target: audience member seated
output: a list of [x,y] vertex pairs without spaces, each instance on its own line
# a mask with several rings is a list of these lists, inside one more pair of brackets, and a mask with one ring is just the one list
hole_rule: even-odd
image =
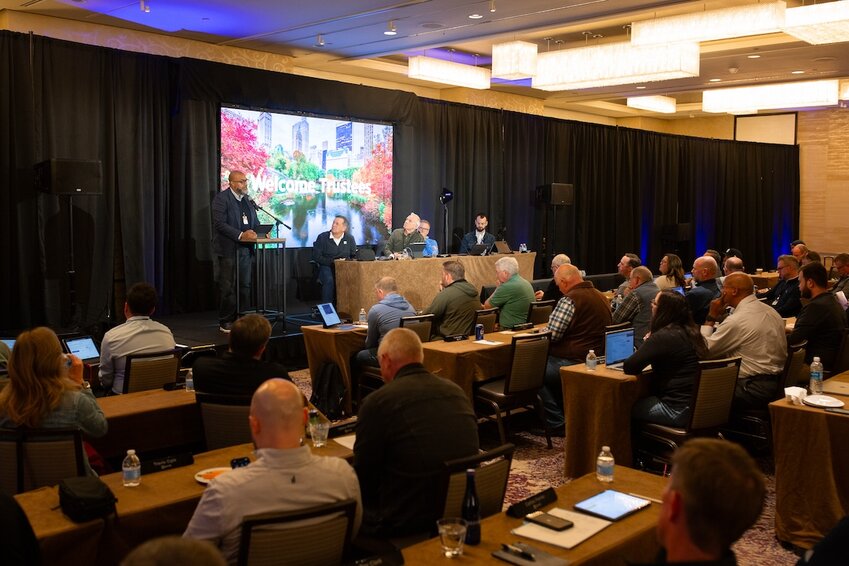
[[724,261],[723,266],[723,276],[719,278],[719,284],[720,286],[724,285],[725,278],[732,273],[741,272],[746,272],[742,258],[728,255]]
[[470,333],[476,312],[480,307],[478,290],[465,279],[465,268],[459,261],[449,260],[442,264],[441,289],[424,313],[434,315],[432,334],[440,337],[462,334],[466,335]]
[[716,279],[718,266],[713,257],[703,256],[696,259],[693,264],[692,273],[694,282],[693,287],[685,294],[696,324],[703,324],[707,315],[711,302],[721,295]]
[[534,291],[532,285],[520,275],[518,261],[512,257],[503,257],[495,262],[497,285],[496,289],[484,304],[484,308],[500,307],[499,324],[504,330],[526,322],[530,303],[535,300]]
[[628,290],[631,271],[642,264],[641,259],[636,254],[630,253],[626,253],[617,265],[617,271],[625,279],[616,290],[611,304],[614,311],[621,304]]
[[353,259],[357,253],[357,246],[355,240],[349,231],[349,225],[346,217],[337,214],[333,221],[330,230],[319,234],[313,245],[312,259],[318,266],[318,280],[321,287],[321,303],[333,302],[335,295],[335,259]]
[[410,213],[406,218],[404,222],[403,227],[393,230],[383,251],[384,255],[389,256],[400,257],[405,251],[411,243],[424,243],[425,239],[418,230],[420,223],[420,217],[414,213]]
[[[741,356],[742,361],[734,399],[733,410],[763,408],[775,398],[778,375],[782,373],[787,354],[787,344],[784,321],[776,311],[769,306],[757,300],[753,293],[753,283],[751,277],[743,273],[733,273],[727,277],[720,297],[711,302],[705,326],[716,328],[704,329],[706,333],[711,333],[707,340],[709,355],[712,359]],[[734,309],[732,314],[725,316],[727,306]]]
[[602,293],[595,289],[591,281],[584,281],[579,269],[572,264],[563,264],[554,275],[564,297],[560,299],[551,314],[547,326],[552,335],[544,382],[544,386],[540,391],[550,429],[556,434],[563,434],[565,422],[563,404],[562,383],[560,377],[560,367],[583,362],[590,348],[600,355],[603,351],[605,327],[611,323],[611,315],[608,301]]
[[771,305],[783,318],[797,316],[801,308],[801,297],[798,280],[799,263],[793,256],[783,255],[778,257],[777,268],[780,279],[776,286],[766,291],[763,295],[767,304]]
[[406,299],[398,293],[397,282],[393,277],[383,277],[376,283],[374,287],[378,303],[372,306],[368,313],[368,329],[365,344],[365,349],[357,353],[356,360],[358,365],[378,366],[377,351],[378,346],[387,332],[400,326],[400,318],[407,316],[415,316],[416,312]]
[[804,243],[799,243],[791,247],[791,252],[792,256],[796,259],[798,263],[797,267],[802,265],[803,261],[807,256],[809,252],[809,250]]
[[425,243],[425,247],[423,251],[423,257],[436,257],[439,253],[437,241],[429,237],[431,226],[429,221],[422,219],[420,222],[418,230],[423,236]]
[[[59,339],[53,331],[45,327],[38,327],[29,331],[25,331],[17,337],[8,366],[9,383],[0,393],[0,427],[9,428],[23,427],[47,429],[64,428],[77,428],[90,437],[98,438],[105,435],[108,427],[106,419],[91,390],[90,386],[83,378],[83,364],[79,358],[70,354],[63,354]],[[84,460],[89,475],[95,475],[86,456]]]
[[164,536],[149,540],[132,550],[121,562],[121,566],[226,566],[227,563],[219,550],[209,542],[184,538],[177,536]]
[[[301,445],[307,418],[307,410],[303,396],[293,383],[280,379],[271,379],[262,384],[254,393],[250,409],[249,422],[257,459],[248,466],[235,469],[218,477],[206,488],[183,536],[187,538],[209,541],[219,548],[229,563],[235,563],[238,553],[241,524],[245,516],[264,513],[294,511],[353,498],[360,502],[360,492],[357,478],[353,470],[343,459],[313,455],[310,447]],[[362,516],[362,505],[358,504],[352,537],[356,533]]]
[[673,427],[684,427],[689,422],[691,409],[690,404],[699,361],[707,357],[707,347],[698,327],[692,320],[692,315],[684,297],[675,291],[666,290],[657,293],[652,302],[653,315],[651,319],[650,335],[639,349],[625,361],[623,369],[628,375],[639,375],[649,364],[653,368],[650,380],[650,395],[637,401],[632,410],[632,417],[638,420]]
[[487,232],[488,222],[487,214],[479,213],[475,219],[475,230],[465,234],[462,240],[459,253],[464,254],[470,253],[472,248],[476,245],[483,244],[489,246],[495,243],[495,236]]
[[717,276],[719,275],[718,270],[719,272],[719,266],[722,265],[722,257],[720,253],[716,250],[711,249],[707,249],[702,256],[710,257],[714,260],[717,266]]
[[659,290],[669,289],[679,287],[683,290],[686,286],[683,264],[679,256],[675,254],[665,254],[660,262],[659,269],[661,275],[654,279]]
[[765,480],[756,463],[739,445],[723,440],[698,438],[689,441],[676,451],[673,457],[671,476],[663,495],[657,529],[657,537],[663,548],[657,564],[686,564],[704,566],[732,566],[738,563],[731,547],[755,522],[763,509],[765,497]]
[[820,254],[816,251],[810,250],[804,258],[800,262],[800,267],[815,262],[822,263],[822,258]]
[[124,371],[127,355],[151,353],[175,349],[176,345],[171,331],[165,326],[150,319],[155,310],[158,299],[155,289],[147,283],[135,283],[128,291],[124,308],[126,322],[106,332],[102,341],[99,374],[101,385],[113,394],[123,394]]
[[822,264],[815,262],[802,267],[799,278],[802,299],[809,299],[808,304],[803,307],[795,323],[793,331],[788,339],[790,344],[797,344],[807,339],[806,362],[810,363],[815,355],[819,357],[826,371],[833,369],[845,331],[845,313],[835,297],[827,291],[827,272]]
[[452,382],[429,373],[422,364],[423,352],[420,340],[414,332],[403,327],[389,331],[378,348],[381,374],[386,384],[365,399],[359,412],[354,451],[354,467],[359,478],[364,508],[363,533],[374,537],[387,538],[430,532],[434,527],[439,476],[443,462],[476,454],[479,449],[476,417],[469,400],[461,388]]
[[[545,291],[539,290],[535,292],[535,300],[552,300],[559,301],[563,296],[554,278],[553,277]],[[552,277],[561,265],[567,264],[571,264],[571,259],[566,254],[557,254],[552,260],[551,265]]]
[[653,280],[651,271],[646,266],[641,266],[632,270],[629,280],[629,291],[622,303],[613,314],[611,321],[615,324],[626,322],[631,322],[634,328],[635,345],[638,349],[642,344],[645,336],[648,332],[652,313],[651,304],[659,290]]
[[197,359],[192,367],[195,389],[200,392],[217,394],[251,396],[260,385],[268,379],[276,377],[290,379],[285,366],[280,364],[261,360],[271,335],[272,327],[266,318],[258,314],[249,314],[238,319],[233,323],[229,337],[229,350],[219,357],[202,357]]
[[847,299],[849,299],[849,254],[845,253],[842,253],[835,256],[833,265],[838,277],[837,281],[831,289],[831,293],[835,295],[842,291]]

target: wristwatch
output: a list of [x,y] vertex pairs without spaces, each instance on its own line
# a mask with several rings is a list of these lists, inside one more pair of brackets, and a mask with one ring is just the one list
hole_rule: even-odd
[[91,390],[91,386],[89,382],[85,380],[83,380],[81,384],[81,388],[84,389]]

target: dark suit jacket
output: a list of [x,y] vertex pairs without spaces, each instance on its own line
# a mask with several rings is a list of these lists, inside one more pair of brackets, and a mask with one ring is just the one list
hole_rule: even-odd
[[286,367],[281,364],[256,360],[252,358],[245,358],[226,352],[220,357],[200,357],[194,364],[192,368],[195,390],[206,393],[250,396],[265,381],[275,377],[290,379]]
[[[477,245],[477,241],[475,232],[474,230],[464,235],[462,241],[459,253],[469,253],[473,246]],[[490,246],[496,241],[495,236],[488,232],[485,232],[482,243]]]
[[819,295],[802,308],[797,318],[793,331],[788,339],[790,344],[795,344],[804,340],[808,341],[806,352],[806,362],[810,363],[815,355],[820,358],[825,370],[832,371],[844,335],[846,321],[844,311],[832,294],[826,292]]
[[355,257],[357,253],[357,246],[354,239],[349,232],[345,233],[338,246],[330,236],[330,230],[319,234],[314,243],[312,258],[317,264],[333,268],[335,259],[351,259]]
[[256,211],[248,204],[245,208],[248,219],[248,225],[243,224],[242,219],[243,209],[241,204],[235,197],[229,188],[219,192],[215,197],[212,203],[213,231],[213,250],[216,255],[223,256],[232,256],[238,246],[252,247],[253,243],[239,243],[239,236],[244,231],[257,228],[259,224]]
[[797,316],[801,310],[801,296],[799,288],[799,281],[798,276],[788,280],[780,280],[776,286],[766,293],[766,302],[770,305],[784,318]]
[[697,282],[691,290],[686,293],[685,297],[688,304],[693,315],[694,321],[699,325],[704,324],[706,318],[709,311],[711,301],[720,296],[720,292],[716,278],[710,280]]

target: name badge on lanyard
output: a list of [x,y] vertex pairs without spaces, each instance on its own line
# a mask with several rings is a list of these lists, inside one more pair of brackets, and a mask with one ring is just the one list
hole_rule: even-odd
[[242,220],[243,224],[247,226],[248,224],[248,220],[247,215],[243,213],[242,216]]

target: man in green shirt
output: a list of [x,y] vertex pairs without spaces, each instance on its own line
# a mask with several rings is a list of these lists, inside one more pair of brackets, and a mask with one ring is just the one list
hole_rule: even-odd
[[418,230],[420,222],[420,217],[414,213],[410,213],[406,218],[402,228],[398,228],[391,233],[384,250],[383,255],[399,257],[411,243],[424,243],[425,239]]
[[518,261],[512,257],[504,257],[495,262],[495,266],[498,285],[495,291],[484,304],[484,308],[500,307],[499,323],[502,328],[509,328],[526,322],[530,303],[535,300],[534,291],[532,285],[520,276]]
[[475,316],[476,310],[480,308],[479,295],[479,290],[466,280],[464,266],[458,261],[449,260],[444,262],[441,280],[441,290],[424,313],[435,315],[432,334],[438,336],[446,336],[470,333]]

